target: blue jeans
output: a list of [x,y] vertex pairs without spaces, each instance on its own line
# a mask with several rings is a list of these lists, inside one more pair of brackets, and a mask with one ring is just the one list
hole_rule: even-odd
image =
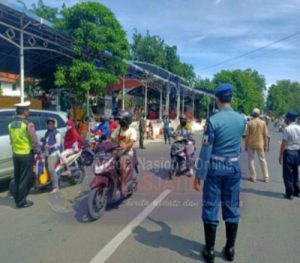
[[208,175],[204,183],[203,194],[203,198],[202,219],[204,223],[211,224],[219,224],[218,216],[219,206],[221,202],[223,221],[231,223],[239,223],[240,215],[238,211],[239,204],[240,182],[240,177],[230,175],[216,176],[212,176]]
[[169,141],[170,144],[170,133],[169,128],[165,128],[163,129],[164,137],[165,142]]
[[48,165],[48,169],[51,175],[52,183],[52,187],[55,188],[59,188],[59,178],[55,170],[55,166],[58,160],[59,160],[59,155],[57,154],[53,154],[55,155],[49,155],[47,158]]

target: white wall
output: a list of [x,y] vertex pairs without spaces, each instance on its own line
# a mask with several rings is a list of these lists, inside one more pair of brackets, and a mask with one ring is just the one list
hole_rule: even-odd
[[20,90],[19,86],[16,87],[18,88],[14,91],[12,87],[13,87],[13,83],[1,82],[1,88],[3,93],[1,94],[4,96],[20,96],[21,94],[20,95]]

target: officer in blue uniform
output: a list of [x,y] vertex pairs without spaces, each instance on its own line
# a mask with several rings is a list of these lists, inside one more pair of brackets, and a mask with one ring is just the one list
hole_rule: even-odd
[[208,119],[202,142],[202,146],[199,159],[197,164],[196,175],[194,182],[195,191],[199,191],[204,180],[203,193],[203,201],[202,218],[204,223],[205,241],[206,245],[202,252],[204,259],[209,263],[213,263],[215,256],[214,249],[218,220],[218,212],[220,203],[222,203],[222,211],[223,219],[226,224],[226,235],[227,241],[224,250],[224,256],[229,261],[233,261],[235,252],[234,248],[240,216],[238,211],[241,173],[239,162],[242,136],[246,125],[244,117],[239,113],[234,111],[231,107],[232,93],[233,87],[229,84],[220,84],[215,92],[216,101],[219,111]]

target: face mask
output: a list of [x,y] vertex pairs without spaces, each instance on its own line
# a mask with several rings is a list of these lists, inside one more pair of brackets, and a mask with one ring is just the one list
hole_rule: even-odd
[[48,130],[54,130],[55,128],[56,127],[52,124],[50,125],[48,125]]
[[66,126],[67,130],[69,130],[73,127],[70,126]]

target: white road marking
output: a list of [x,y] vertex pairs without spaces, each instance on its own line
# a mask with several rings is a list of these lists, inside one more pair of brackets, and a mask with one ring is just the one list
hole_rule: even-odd
[[159,205],[159,203],[163,201],[171,191],[170,189],[166,189],[150,204],[136,217],[118,234],[101,250],[99,252],[90,262],[91,263],[103,263],[107,261],[113,254],[117,249],[126,239],[131,234],[134,229],[135,228],[143,222],[149,214],[151,214],[154,209]]

